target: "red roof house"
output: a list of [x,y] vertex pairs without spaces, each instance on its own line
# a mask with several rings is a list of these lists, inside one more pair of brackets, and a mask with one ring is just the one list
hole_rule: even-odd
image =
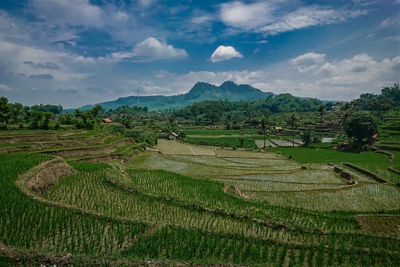
[[104,118],[102,121],[105,123],[110,123],[113,121],[108,118]]

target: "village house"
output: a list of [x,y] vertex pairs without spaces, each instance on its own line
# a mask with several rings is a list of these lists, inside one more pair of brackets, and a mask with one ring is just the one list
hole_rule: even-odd
[[178,138],[178,134],[177,134],[173,132],[170,133],[168,138],[170,139],[168,140],[177,140]]

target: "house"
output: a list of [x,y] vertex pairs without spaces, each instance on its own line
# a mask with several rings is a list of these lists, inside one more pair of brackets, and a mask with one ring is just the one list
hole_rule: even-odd
[[274,127],[275,130],[282,130],[282,127],[278,126]]
[[105,123],[110,123],[113,121],[111,119],[107,118],[103,118],[102,122],[103,121]]
[[169,135],[168,139],[171,140],[177,140],[178,138],[178,134],[177,134],[173,132],[172,131]]

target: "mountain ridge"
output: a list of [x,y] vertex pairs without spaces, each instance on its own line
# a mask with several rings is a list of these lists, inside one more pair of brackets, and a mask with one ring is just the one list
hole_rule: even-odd
[[227,99],[231,101],[252,100],[257,100],[265,98],[274,94],[271,92],[264,92],[247,84],[237,84],[231,81],[226,81],[219,86],[204,82],[197,82],[187,93],[169,96],[160,95],[146,96],[135,96],[121,97],[115,100],[102,102],[94,105],[87,105],[80,108],[82,110],[88,110],[97,105],[101,105],[106,110],[119,108],[118,107],[127,105],[132,106],[136,106],[139,98],[139,106],[147,107],[149,111],[162,111],[174,109],[177,109],[188,106],[196,102],[208,100],[223,100]]

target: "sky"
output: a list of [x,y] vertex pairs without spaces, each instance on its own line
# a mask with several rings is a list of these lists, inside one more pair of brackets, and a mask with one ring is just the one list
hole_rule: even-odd
[[400,82],[400,0],[324,0],[318,1],[296,0],[241,0],[235,1],[179,0],[0,0],[0,96],[6,96],[10,102],[18,102],[25,105],[44,104],[60,104],[67,109],[133,95],[171,95],[185,93],[198,81],[218,85],[228,80],[243,84],[249,84],[265,92],[284,93],[305,97],[314,97],[325,100],[351,100],[363,93],[379,93],[382,88]]

